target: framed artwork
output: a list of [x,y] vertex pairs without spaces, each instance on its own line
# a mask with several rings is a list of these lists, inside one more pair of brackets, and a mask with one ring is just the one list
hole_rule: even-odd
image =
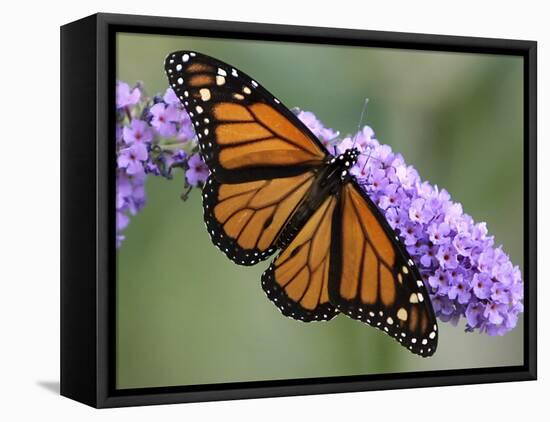
[[95,407],[105,407],[525,380],[536,379],[536,43],[532,41],[458,37],[107,14],[97,14],[61,27],[61,218],[61,394]]

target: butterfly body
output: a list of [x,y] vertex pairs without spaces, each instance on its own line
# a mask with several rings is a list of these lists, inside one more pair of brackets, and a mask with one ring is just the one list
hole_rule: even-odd
[[255,265],[278,253],[262,276],[262,286],[267,296],[284,315],[303,322],[329,320],[341,313],[382,330],[412,352],[422,356],[431,356],[437,348],[437,325],[428,293],[418,270],[405,248],[380,211],[349,172],[359,157],[359,149],[353,148],[333,157],[301,121],[276,98],[254,80],[239,70],[223,62],[196,52],[180,51],[168,55],[165,65],[170,84],[186,109],[194,125],[201,154],[212,172],[203,188],[204,221],[212,241],[226,256],[239,265]]
[[354,148],[346,151],[338,156],[327,159],[324,165],[315,171],[315,177],[307,195],[296,210],[288,225],[288,230],[284,230],[279,237],[277,241],[277,247],[281,249],[287,246],[289,242],[293,239],[297,232],[330,195],[338,195],[343,184],[351,182],[352,177],[349,171],[356,162],[360,152]]

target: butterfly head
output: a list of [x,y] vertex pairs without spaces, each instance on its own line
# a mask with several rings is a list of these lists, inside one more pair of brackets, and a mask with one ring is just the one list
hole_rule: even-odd
[[353,147],[345,151],[341,154],[337,156],[330,159],[327,163],[334,171],[336,173],[340,172],[340,178],[343,180],[348,180],[350,176],[350,170],[356,163],[360,154],[358,149]]
[[353,147],[351,148],[346,150],[341,156],[343,156],[344,164],[345,168],[350,168],[354,166],[357,161],[360,154],[359,150],[357,148]]

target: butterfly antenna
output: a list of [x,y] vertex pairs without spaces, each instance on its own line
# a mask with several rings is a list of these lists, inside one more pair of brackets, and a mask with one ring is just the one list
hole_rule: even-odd
[[357,131],[355,135],[354,135],[352,147],[354,147],[356,142],[358,133],[360,132],[363,121],[366,115],[368,102],[369,102],[369,98],[365,98],[360,117],[359,122],[357,126]]
[[368,162],[371,157],[371,151],[370,149],[366,160],[365,161],[364,165],[363,166],[362,170],[363,172]]
[[380,162],[382,163],[383,161],[379,158],[372,156],[372,153],[373,151],[370,147],[368,153],[366,152],[360,152],[359,156],[367,156],[367,158],[365,161],[363,168],[365,167],[370,159],[374,160],[372,161]]

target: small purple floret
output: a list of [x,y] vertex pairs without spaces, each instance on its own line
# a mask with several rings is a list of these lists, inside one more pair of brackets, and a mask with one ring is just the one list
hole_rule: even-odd
[[141,95],[140,89],[136,87],[131,90],[128,84],[124,82],[118,81],[116,85],[116,108],[119,109],[137,104],[139,102]]
[[199,154],[195,154],[189,158],[188,163],[189,168],[186,172],[185,175],[189,184],[195,187],[202,183],[204,183],[208,177],[209,173],[209,170],[207,166],[201,158]]

